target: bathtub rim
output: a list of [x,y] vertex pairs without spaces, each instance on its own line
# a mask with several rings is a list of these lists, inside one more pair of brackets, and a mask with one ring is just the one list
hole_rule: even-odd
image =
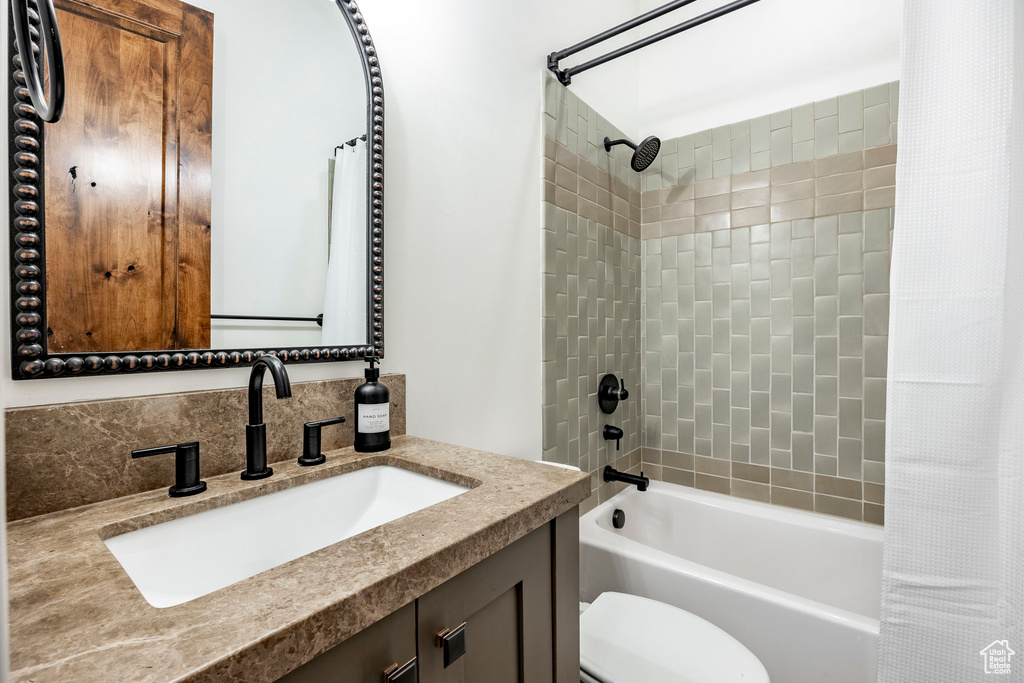
[[[705,580],[724,588],[752,594],[770,603],[791,608],[806,614],[824,618],[829,622],[854,628],[878,636],[880,620],[750,580],[698,563],[620,535],[600,522],[601,518],[609,519],[618,498],[645,495],[629,487],[580,517],[580,544],[604,549],[632,560],[652,564],[661,569],[676,570],[693,579]],[[804,527],[830,531],[882,543],[884,538],[883,528],[872,524],[784,507],[663,482],[652,481],[648,490],[745,514],[750,514]],[[585,570],[581,555],[581,571]]]

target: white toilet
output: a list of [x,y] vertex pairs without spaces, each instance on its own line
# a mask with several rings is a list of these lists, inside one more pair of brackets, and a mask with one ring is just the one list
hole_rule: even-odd
[[[761,662],[737,640],[715,625],[682,609],[643,597],[614,592],[604,592],[591,604],[581,603],[580,630],[580,683],[771,683],[768,674]],[[545,464],[576,471],[581,470],[571,465],[541,461]]]
[[580,678],[582,683],[769,683],[769,676],[760,661],[738,641],[720,628],[686,611],[651,599],[615,592],[605,592],[580,614],[581,650]]

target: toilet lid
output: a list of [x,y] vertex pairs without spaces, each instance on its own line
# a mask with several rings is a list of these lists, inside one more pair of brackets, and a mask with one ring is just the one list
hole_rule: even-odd
[[672,606],[642,597],[612,592],[600,595],[581,616],[581,669],[604,683],[738,683],[769,683],[769,676],[760,661],[738,641],[720,628],[690,613]]

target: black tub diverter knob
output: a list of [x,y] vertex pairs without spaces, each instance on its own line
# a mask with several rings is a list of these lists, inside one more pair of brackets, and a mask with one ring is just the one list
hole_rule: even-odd
[[603,430],[603,438],[606,440],[616,440],[616,451],[620,450],[620,444],[621,440],[624,436],[622,429],[611,425],[606,425]]
[[624,527],[626,517],[625,512],[621,509],[616,508],[612,515],[612,524],[615,529],[620,529]]

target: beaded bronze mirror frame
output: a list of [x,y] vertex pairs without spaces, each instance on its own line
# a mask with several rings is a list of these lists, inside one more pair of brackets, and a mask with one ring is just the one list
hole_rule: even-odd
[[[11,283],[12,378],[25,379],[239,367],[250,364],[263,355],[274,355],[286,363],[333,362],[384,357],[383,310],[384,144],[384,89],[379,60],[370,32],[356,2],[336,0],[360,51],[367,92],[368,181],[367,186],[368,273],[367,344],[356,346],[327,346],[286,349],[198,349],[95,354],[49,353],[47,347],[45,190],[45,126],[32,105],[12,26],[8,33],[10,65],[9,156],[10,171]],[[28,13],[34,52],[40,49],[40,19],[37,5],[31,0]]]

